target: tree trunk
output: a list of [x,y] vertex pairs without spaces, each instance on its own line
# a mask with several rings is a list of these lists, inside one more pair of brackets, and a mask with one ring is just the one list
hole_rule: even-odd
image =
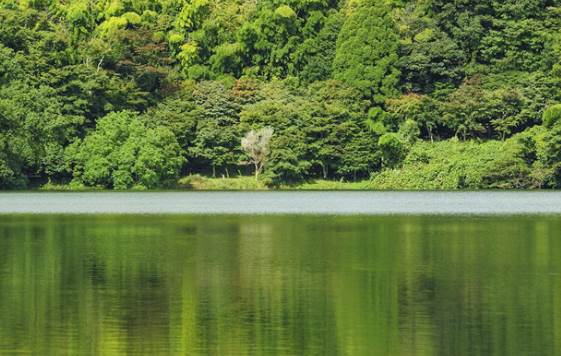
[[100,70],[103,63],[104,57],[103,55],[99,62],[97,66],[96,72],[100,72],[98,71]]

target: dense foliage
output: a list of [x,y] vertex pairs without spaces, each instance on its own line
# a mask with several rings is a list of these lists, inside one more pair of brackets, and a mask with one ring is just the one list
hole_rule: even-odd
[[268,184],[296,183],[312,179],[356,180],[372,178],[379,186],[419,188],[561,188],[561,0],[522,0],[492,1],[470,0],[261,0],[240,2],[229,0],[0,0],[0,189],[18,188],[50,182],[122,189],[163,187],[174,183],[180,175],[193,173],[227,177],[254,173],[240,141],[250,132],[268,127],[274,132],[261,179]]
[[166,127],[148,128],[134,114],[126,112],[109,114],[98,121],[96,130],[87,135],[83,141],[78,140],[68,148],[69,160],[75,181],[85,185],[110,187],[118,189],[125,189],[137,186],[152,188],[172,183],[178,178],[177,174],[184,160],[181,154],[181,149],[173,133]]

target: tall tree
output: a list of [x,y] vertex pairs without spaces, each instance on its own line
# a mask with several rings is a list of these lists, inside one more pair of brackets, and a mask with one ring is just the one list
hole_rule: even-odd
[[399,40],[395,24],[391,16],[390,7],[382,0],[361,0],[350,3],[347,16],[337,40],[337,48],[333,65],[334,77],[361,90],[364,96],[370,99],[376,104],[382,104],[386,98],[398,95],[397,87],[400,73],[397,67]]

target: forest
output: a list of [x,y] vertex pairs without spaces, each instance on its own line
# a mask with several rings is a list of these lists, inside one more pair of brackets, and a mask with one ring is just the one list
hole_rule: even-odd
[[561,0],[96,0],[0,0],[0,189],[22,189],[49,185],[79,188],[144,189],[175,187],[180,177],[253,177],[267,186],[296,185],[316,180],[347,182],[369,181],[374,189],[476,189],[561,188]]

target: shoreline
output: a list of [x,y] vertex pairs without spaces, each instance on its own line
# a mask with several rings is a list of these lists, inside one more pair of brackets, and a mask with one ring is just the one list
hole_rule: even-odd
[[426,187],[412,188],[407,186],[395,185],[379,185],[372,180],[365,180],[353,182],[346,182],[334,180],[325,180],[321,179],[308,181],[295,184],[283,184],[275,186],[268,186],[262,181],[255,181],[253,177],[248,177],[214,178],[197,176],[197,180],[185,182],[185,178],[180,179],[175,186],[154,189],[138,188],[132,188],[119,190],[99,187],[89,187],[70,184],[55,184],[49,183],[33,188],[22,189],[0,190],[0,192],[199,192],[276,192],[299,191],[313,191],[324,192],[335,191],[390,192],[394,191],[399,192],[460,192],[499,191],[534,192],[539,191],[552,192],[556,189],[536,188],[500,188],[496,187],[490,188],[455,188],[457,189]]

